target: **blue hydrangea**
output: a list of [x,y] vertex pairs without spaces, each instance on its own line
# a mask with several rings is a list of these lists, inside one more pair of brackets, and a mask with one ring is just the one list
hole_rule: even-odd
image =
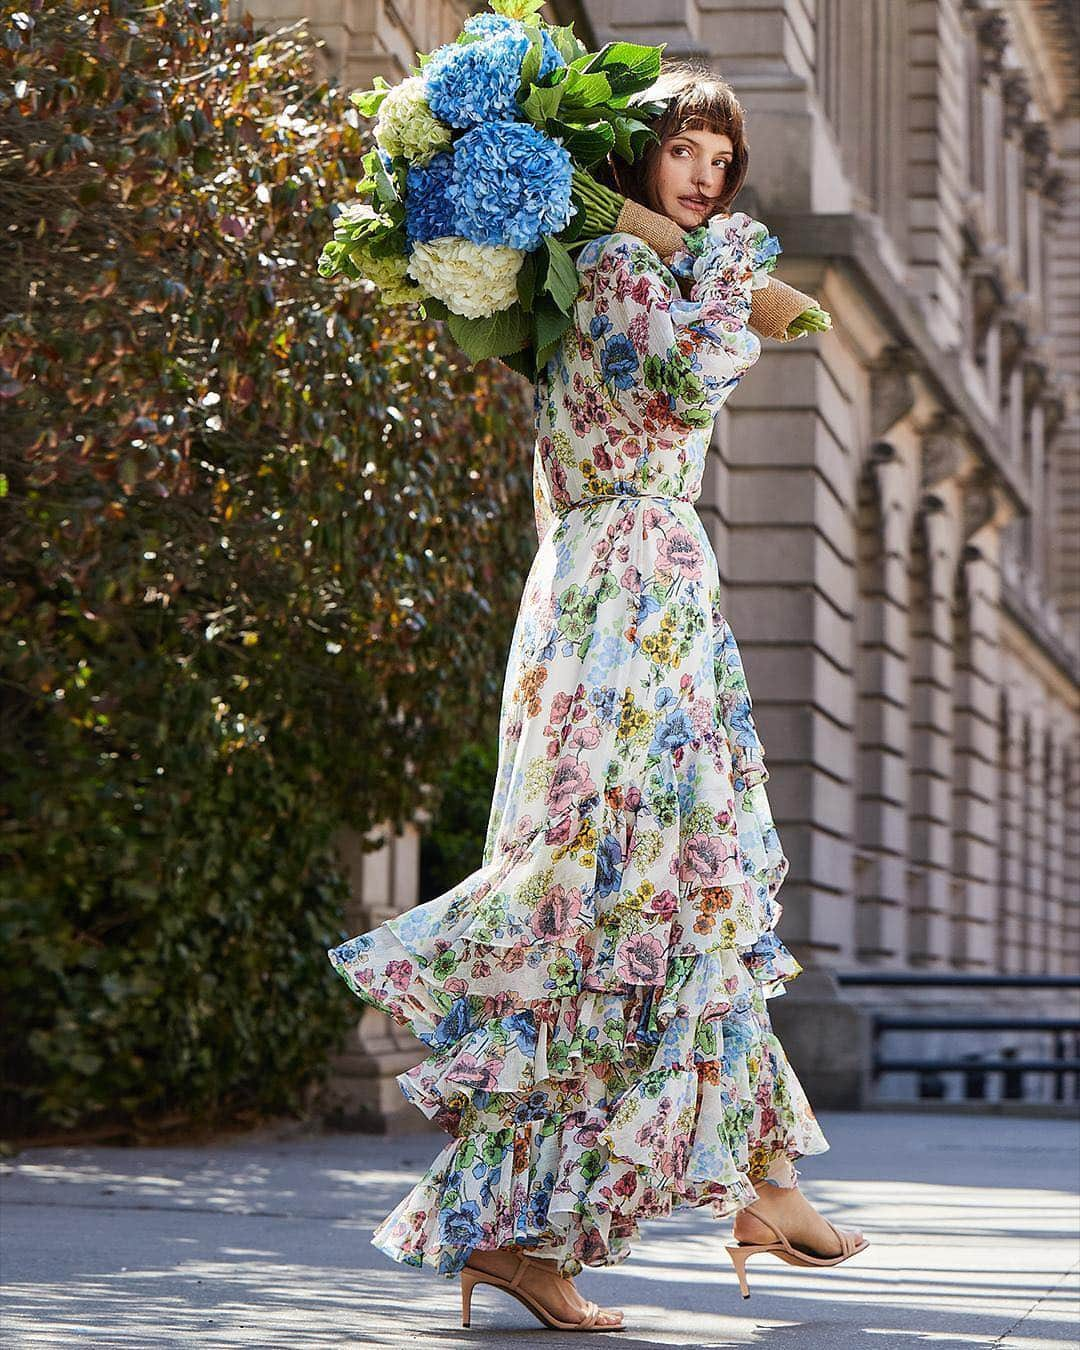
[[422,71],[428,103],[433,113],[447,125],[457,128],[468,128],[484,122],[517,117],[519,113],[516,96],[520,81],[521,64],[528,47],[528,38],[522,27],[520,32],[503,28],[479,41],[466,44],[451,43],[436,49]]
[[[500,14],[492,13],[483,13],[470,16],[465,20],[464,29],[471,34],[479,34],[486,37],[505,32],[528,35],[525,28],[519,21]],[[558,50],[546,28],[540,28],[542,50],[541,63],[537,78],[541,78],[555,68],[566,64],[565,60]]]
[[476,243],[503,244],[529,252],[536,248],[545,234],[558,233],[570,220],[572,161],[564,147],[528,123],[501,121],[475,127],[456,142],[450,194],[454,203],[456,232]]
[[435,155],[427,167],[409,166],[406,177],[406,212],[405,227],[407,243],[410,250],[415,243],[458,233],[454,226],[454,206],[449,193],[454,169],[454,154],[448,150]]

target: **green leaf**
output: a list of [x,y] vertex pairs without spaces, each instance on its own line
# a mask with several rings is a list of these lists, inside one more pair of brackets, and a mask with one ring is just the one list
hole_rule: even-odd
[[421,309],[425,319],[434,319],[445,320],[450,317],[451,312],[443,301],[429,295],[421,303]]
[[364,117],[374,117],[378,112],[391,87],[380,74],[374,77],[374,89],[352,92],[348,97]]
[[554,45],[566,62],[570,64],[587,54],[587,49],[574,32],[571,24],[566,26],[548,26],[548,33]]
[[576,298],[580,283],[580,279],[574,261],[562,243],[553,236],[545,236],[543,246],[548,255],[549,260],[542,291],[550,295],[561,312],[568,315]]
[[561,140],[563,146],[579,166],[587,167],[606,157],[614,145],[616,138],[615,132],[606,121],[587,127],[575,127],[557,119],[549,119],[546,127],[548,134]]
[[542,371],[572,323],[572,317],[559,310],[549,297],[540,297],[535,307],[533,317],[533,343],[536,353],[536,372]]
[[546,0],[490,0],[490,7],[494,12],[509,18],[525,21],[531,18],[541,10]]
[[572,244],[580,238],[586,226],[586,209],[584,200],[578,191],[571,190],[571,203],[572,209],[570,221],[562,230],[558,231],[554,237],[564,244]]
[[655,81],[660,72],[661,56],[665,44],[650,46],[619,41],[607,44],[584,65],[585,73],[601,71],[608,75],[613,93],[623,94],[643,89]]
[[517,352],[505,353],[499,358],[509,369],[531,381],[535,379],[536,371],[534,349],[529,345]]
[[630,161],[637,159],[643,152],[646,146],[651,142],[658,142],[659,138],[651,127],[639,126],[632,129],[629,134],[630,148],[629,156],[623,156]]
[[538,128],[543,128],[548,119],[554,117],[558,111],[563,95],[563,86],[560,85],[550,89],[533,83],[527,98],[519,105],[527,118]]
[[529,342],[530,328],[529,320],[519,305],[515,304],[508,309],[484,318],[469,318],[451,313],[447,320],[450,333],[472,363],[488,357],[499,356],[519,350]]
[[538,29],[526,29],[529,39],[529,46],[523,58],[520,70],[520,77],[517,96],[519,103],[526,94],[533,81],[537,78],[542,62],[543,51],[541,37]]
[[516,279],[518,299],[523,309],[528,313],[532,310],[535,295],[536,273],[536,265],[535,254],[530,253],[525,255]]
[[591,108],[604,103],[611,97],[613,90],[606,75],[601,73],[586,74],[570,67],[564,81],[559,87],[562,91],[562,105],[564,109],[573,108],[578,109]]
[[378,154],[374,152],[373,174],[375,181],[377,195],[380,201],[387,203],[397,203],[401,201],[401,195],[398,189],[397,172],[393,178],[388,174],[384,165]]

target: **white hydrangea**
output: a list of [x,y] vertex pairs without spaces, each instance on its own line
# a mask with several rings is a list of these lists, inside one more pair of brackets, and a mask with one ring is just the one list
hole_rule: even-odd
[[470,318],[488,317],[513,305],[518,299],[516,280],[525,255],[523,250],[504,245],[478,244],[459,236],[443,236],[425,243],[419,242],[415,245],[407,272],[433,296],[441,300],[455,313]]
[[408,77],[392,88],[381,103],[374,131],[375,140],[390,157],[401,155],[414,165],[426,166],[436,152],[449,146],[452,130],[433,115],[428,103],[422,77]]

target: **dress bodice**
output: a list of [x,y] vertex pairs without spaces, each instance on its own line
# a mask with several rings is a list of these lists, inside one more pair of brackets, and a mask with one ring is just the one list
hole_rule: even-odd
[[[542,540],[553,516],[600,497],[659,496],[695,501],[700,492],[705,461],[717,412],[760,353],[760,341],[748,326],[751,290],[766,284],[780,246],[762,223],[740,212],[712,220],[687,236],[687,245],[665,266],[651,246],[633,234],[614,232],[584,245],[576,260],[580,282],[571,326],[537,381],[535,393],[534,499],[538,535]],[[682,298],[679,275],[691,282],[689,298]]]

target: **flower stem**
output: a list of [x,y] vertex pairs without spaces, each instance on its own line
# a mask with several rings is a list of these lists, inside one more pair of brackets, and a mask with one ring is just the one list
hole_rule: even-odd
[[611,231],[614,227],[620,211],[626,199],[595,181],[583,170],[575,167],[572,172],[572,185],[585,204],[585,227],[597,235]]

